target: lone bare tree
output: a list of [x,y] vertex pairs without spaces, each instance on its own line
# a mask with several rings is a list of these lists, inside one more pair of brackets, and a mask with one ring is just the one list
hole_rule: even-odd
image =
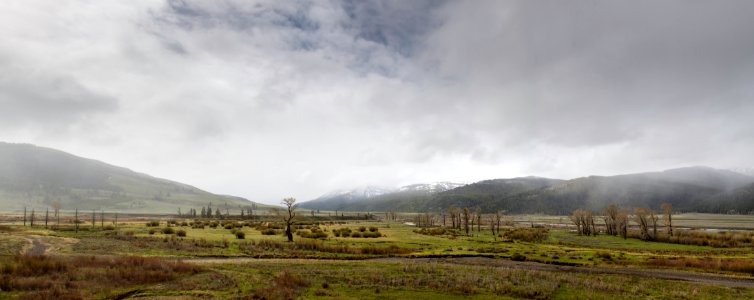
[[673,235],[672,220],[672,210],[673,208],[671,203],[663,203],[661,206],[664,216],[664,222],[667,228],[668,235],[671,236]]
[[279,211],[277,212],[283,219],[286,225],[286,235],[289,242],[293,242],[293,236],[292,232],[291,227],[296,216],[295,209],[297,208],[296,199],[294,198],[286,198],[281,201],[281,204],[285,205],[286,210],[281,212]]

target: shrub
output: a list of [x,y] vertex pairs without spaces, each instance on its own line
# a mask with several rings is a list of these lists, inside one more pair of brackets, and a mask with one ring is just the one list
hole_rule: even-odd
[[361,238],[362,236],[363,235],[359,232],[353,232],[352,234],[351,232],[351,237],[357,238]]
[[115,229],[115,227],[111,225],[108,225],[106,226],[102,229],[109,231],[110,231]]
[[596,253],[595,252],[595,257],[601,258],[605,260],[612,260],[612,255],[608,252],[604,251],[600,251]]
[[523,255],[518,253],[516,253],[511,256],[511,260],[516,261],[526,261],[527,257]]
[[377,232],[378,230],[378,228],[373,226],[370,226],[369,229],[370,232]]
[[361,235],[365,238],[377,238],[382,236],[383,235],[379,232],[366,232]]
[[366,231],[366,227],[364,226],[360,226],[358,230],[360,231],[358,232],[364,232]]
[[164,228],[160,231],[164,234],[174,234],[175,232],[173,228],[171,227],[168,227]]
[[147,232],[151,235],[153,235],[157,232],[156,231],[155,229],[151,229]]
[[177,236],[182,237],[186,237],[187,234],[185,230],[178,230],[176,233]]
[[160,225],[159,221],[150,221],[146,223],[146,226],[149,227],[158,227]]
[[446,234],[447,230],[443,228],[422,228],[418,229],[415,229],[414,232],[417,233],[425,235],[431,235],[433,236],[438,235],[442,235]]
[[276,235],[277,233],[278,232],[274,229],[270,229],[272,228],[269,229],[265,229],[260,232],[264,235]]
[[519,240],[527,242],[536,242],[544,240],[548,237],[548,229],[528,228],[513,228],[502,231],[502,237],[508,239]]
[[235,235],[237,239],[245,239],[245,233],[242,231],[236,231]]

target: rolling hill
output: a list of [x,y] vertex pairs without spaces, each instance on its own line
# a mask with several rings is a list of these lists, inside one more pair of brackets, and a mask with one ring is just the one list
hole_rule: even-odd
[[191,208],[199,209],[211,202],[214,207],[234,209],[241,207],[263,207],[258,204],[239,197],[212,194],[189,185],[134,172],[128,169],[77,156],[53,149],[24,144],[0,143],[0,211],[21,211],[24,206],[41,210],[51,206],[55,202],[59,202],[63,210],[72,210],[76,208],[83,210],[100,210],[136,213],[176,213],[180,207],[184,212]]
[[[592,176],[566,180],[531,177],[486,180],[441,192],[417,194],[392,192],[378,196],[340,204],[335,207],[340,210],[440,212],[452,205],[463,207],[479,207],[486,212],[502,210],[512,213],[528,213],[567,214],[578,208],[586,208],[599,211],[612,202],[625,207],[649,207],[658,210],[662,202],[671,202],[677,211],[724,213],[732,212],[745,213],[754,211],[754,177],[735,172],[704,167],[690,167],[663,171],[611,176]],[[326,198],[315,202],[305,202],[306,207],[317,210],[320,205],[332,204]]]

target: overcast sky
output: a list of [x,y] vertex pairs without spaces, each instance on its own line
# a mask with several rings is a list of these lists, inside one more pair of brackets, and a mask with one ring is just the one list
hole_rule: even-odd
[[701,165],[723,168],[753,167],[754,138],[754,1],[278,1],[116,1],[4,0],[0,6],[0,140],[46,146],[197,186],[215,193],[236,195],[271,204],[290,196],[306,201],[331,190],[369,185],[396,186],[422,182],[449,181],[468,183],[484,179],[534,175],[567,179],[594,174],[607,175]]

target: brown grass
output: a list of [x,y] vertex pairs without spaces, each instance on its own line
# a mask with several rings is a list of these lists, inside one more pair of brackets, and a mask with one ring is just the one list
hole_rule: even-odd
[[294,299],[311,284],[308,281],[299,275],[285,270],[273,279],[271,284],[269,287],[257,289],[252,298],[255,299],[267,299],[272,300],[281,299],[285,300],[290,299]]
[[703,258],[656,258],[648,260],[647,264],[651,266],[666,267],[676,267],[680,268],[685,267],[697,268],[707,270],[716,270],[743,273],[754,275],[754,260],[749,259],[725,258],[712,258],[707,257]]
[[133,257],[102,258],[94,257],[58,257],[36,256],[15,256],[10,260],[0,263],[0,290],[7,291],[22,291],[21,298],[46,299],[79,299],[87,295],[86,291],[92,294],[101,293],[108,293],[112,288],[144,284],[151,284],[169,281],[186,274],[193,274],[202,271],[199,267],[181,262],[168,261],[155,258]]

